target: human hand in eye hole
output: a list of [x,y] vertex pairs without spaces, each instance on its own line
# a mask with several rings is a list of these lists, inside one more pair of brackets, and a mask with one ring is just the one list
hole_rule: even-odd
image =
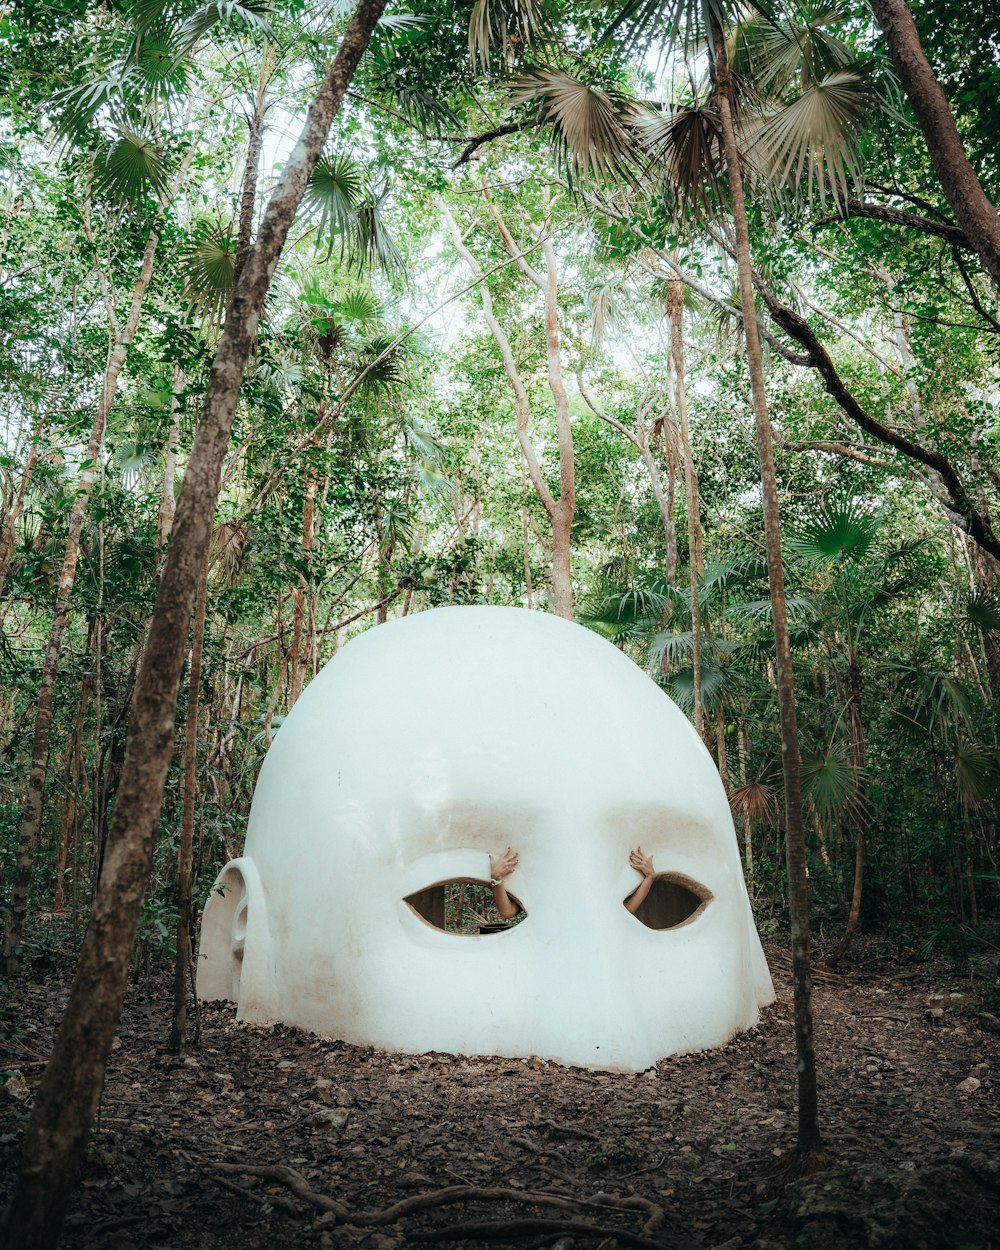
[[502,919],[511,919],[518,914],[521,909],[507,894],[505,879],[516,870],[520,855],[509,846],[498,856],[489,855],[491,884],[493,889],[494,903]]
[[625,907],[629,912],[634,914],[648,894],[656,875],[652,857],[645,855],[640,845],[630,851],[629,862],[631,867],[642,874],[642,880],[633,893],[629,895],[625,901]]

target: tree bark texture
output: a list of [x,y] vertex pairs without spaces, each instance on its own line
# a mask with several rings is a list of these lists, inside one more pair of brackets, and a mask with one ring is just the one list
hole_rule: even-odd
[[925,55],[911,14],[905,0],[869,0],[871,8],[885,35],[887,47],[899,80],[915,114],[926,144],[931,161],[957,223],[996,285],[1000,288],[1000,221],[996,208],[988,199],[966,155],[949,104]]
[[4,1221],[7,1250],[51,1250],[56,1247],[69,1193],[78,1173],[93,1117],[99,1104],[107,1061],[120,1013],[141,904],[149,876],[166,775],[173,749],[176,703],[192,611],[199,578],[207,558],[220,475],[245,368],[260,312],[291,223],[344,95],[387,0],[361,0],[311,106],[300,139],[286,163],[264,215],[257,238],[237,285],[209,377],[204,411],[186,473],[134,699],[128,745],[100,887],[54,1051],[44,1073],[27,1126],[20,1174]]
[[177,882],[179,911],[176,935],[174,1002],[170,1042],[172,1049],[180,1051],[187,1043],[187,985],[191,963],[192,864],[197,784],[198,731],[208,583],[208,565],[207,560],[198,584],[193,623],[184,750],[184,781],[181,838],[178,854]]
[[694,696],[694,724],[698,733],[708,745],[710,738],[704,714],[702,679],[702,635],[699,600],[699,584],[703,569],[702,542],[698,480],[691,447],[688,416],[683,337],[683,285],[679,280],[669,283],[667,306],[670,329],[670,351],[680,438],[683,457],[689,551],[688,556],[692,619],[692,661]]
[[783,578],[779,503],[771,426],[764,384],[762,354],[757,324],[747,216],[733,115],[734,89],[722,30],[713,23],[714,75],[735,231],[737,262],[748,366],[751,383],[761,475],[766,550],[775,646],[781,752],[785,803],[786,849],[792,953],[798,1099],[797,1154],[803,1163],[821,1148],[811,1001],[811,977],[809,939],[809,903],[801,793],[801,769],[791,654]]

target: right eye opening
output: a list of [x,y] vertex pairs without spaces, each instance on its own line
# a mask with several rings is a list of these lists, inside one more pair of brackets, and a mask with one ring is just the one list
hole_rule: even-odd
[[657,874],[647,895],[633,914],[647,927],[656,930],[667,930],[676,928],[694,919],[704,908],[712,898],[711,893],[697,882],[682,874]]
[[440,931],[461,936],[485,936],[501,933],[521,922],[527,916],[523,905],[513,893],[508,892],[511,899],[521,910],[510,921],[502,921],[494,906],[492,889],[488,882],[469,878],[462,878],[439,882],[406,897],[404,901],[422,920]]

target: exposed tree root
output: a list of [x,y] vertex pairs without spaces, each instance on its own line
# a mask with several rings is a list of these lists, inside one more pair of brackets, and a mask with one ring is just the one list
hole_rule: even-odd
[[803,1178],[829,1169],[834,1164],[834,1156],[820,1144],[804,1149],[796,1147],[780,1157],[768,1171],[767,1180],[778,1188]]
[[[416,1212],[459,1203],[484,1202],[507,1202],[515,1204],[541,1206],[573,1212],[583,1209],[634,1212],[646,1216],[641,1235],[618,1229],[601,1227],[578,1221],[519,1221],[480,1226],[509,1231],[516,1225],[524,1224],[526,1232],[552,1233],[587,1230],[587,1235],[616,1236],[630,1246],[660,1246],[649,1237],[666,1225],[666,1217],[662,1207],[636,1193],[622,1196],[600,1192],[588,1197],[575,1198],[552,1193],[525,1191],[511,1188],[458,1185],[408,1197],[382,1210],[352,1211],[346,1204],[312,1189],[306,1179],[294,1169],[283,1165],[266,1165],[217,1163],[216,1170],[223,1173],[250,1176],[284,1185],[303,1201],[325,1213],[331,1213],[338,1222],[359,1227],[379,1227],[394,1223]],[[222,1185],[248,1197],[256,1197],[230,1182],[217,1178]]]

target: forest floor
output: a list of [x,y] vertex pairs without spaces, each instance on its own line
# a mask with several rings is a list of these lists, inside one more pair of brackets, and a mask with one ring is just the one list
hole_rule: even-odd
[[[645,1247],[788,1250],[991,1250],[1000,1247],[1000,1034],[969,981],[867,961],[845,978],[821,978],[814,995],[822,1120],[832,1162],[828,1171],[778,1187],[771,1173],[794,1142],[794,1051],[787,953],[769,948],[778,999],[756,1028],[714,1051],[670,1059],[637,1076],[568,1069],[544,1061],[394,1055],[316,1038],[294,1029],[244,1026],[221,1004],[202,1008],[200,1044],[184,1057],[168,1051],[171,974],[166,966],[131,986],[84,1172],[67,1221],[63,1244],[69,1250],[278,1250],[403,1247]],[[23,1123],[68,990],[67,962],[53,960],[29,977],[9,984],[0,1023],[0,1203],[12,1184]]]

